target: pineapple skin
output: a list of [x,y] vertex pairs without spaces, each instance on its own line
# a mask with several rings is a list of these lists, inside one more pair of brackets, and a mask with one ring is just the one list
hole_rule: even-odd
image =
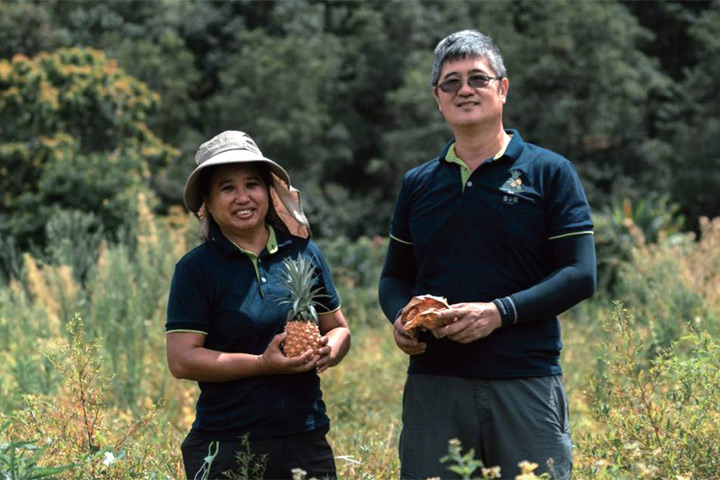
[[318,327],[315,323],[304,321],[292,320],[287,322],[284,330],[287,335],[283,343],[283,348],[284,354],[288,357],[295,357],[300,355],[309,349],[316,351],[320,347],[321,335]]

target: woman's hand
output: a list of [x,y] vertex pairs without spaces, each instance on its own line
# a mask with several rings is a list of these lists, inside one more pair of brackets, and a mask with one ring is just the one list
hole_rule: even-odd
[[317,351],[317,373],[321,373],[332,367],[340,363],[349,350],[351,342],[351,334],[345,318],[341,310],[331,312],[319,314],[319,328],[322,335],[320,346]]
[[[296,357],[286,357],[280,348],[281,342],[285,339],[286,333],[282,332],[274,337],[264,352],[258,358],[260,372],[264,374],[293,374],[306,372],[316,368],[320,357],[311,349]],[[327,338],[324,342],[327,343]]]
[[321,339],[320,345],[317,351],[317,374],[321,373],[329,368],[330,368],[332,359],[331,356],[332,352],[332,348],[328,344],[328,337],[324,335]]

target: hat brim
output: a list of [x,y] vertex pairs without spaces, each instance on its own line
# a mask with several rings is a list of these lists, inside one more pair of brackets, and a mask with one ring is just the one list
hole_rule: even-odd
[[272,172],[289,187],[290,181],[288,173],[277,163],[267,158],[258,156],[245,150],[237,149],[222,152],[212,157],[201,164],[191,173],[186,182],[184,189],[184,202],[186,206],[192,213],[197,214],[201,207],[203,202],[197,183],[201,171],[209,167],[228,164],[247,163],[266,163]]

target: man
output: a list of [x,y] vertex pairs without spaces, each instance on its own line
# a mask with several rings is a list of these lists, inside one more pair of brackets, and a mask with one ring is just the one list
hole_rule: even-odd
[[[561,344],[557,315],[594,293],[596,278],[595,255],[590,208],[576,172],[569,161],[559,155],[523,141],[518,131],[503,128],[502,113],[510,85],[500,52],[490,38],[472,29],[451,34],[436,46],[432,76],[432,95],[454,136],[436,158],[405,173],[391,223],[390,242],[379,288],[380,304],[393,325],[396,344],[410,359],[403,399],[403,428],[399,444],[402,479],[461,478],[438,460],[446,453],[449,439],[458,438],[466,449],[473,448],[486,467],[501,466],[502,478],[514,478],[522,459],[541,464],[536,473],[548,471],[547,460],[552,459],[553,478],[568,479],[572,468],[572,451],[566,399],[559,360]],[[446,297],[450,306],[440,317],[452,323],[412,338],[402,327],[400,312],[413,296],[428,294]]]

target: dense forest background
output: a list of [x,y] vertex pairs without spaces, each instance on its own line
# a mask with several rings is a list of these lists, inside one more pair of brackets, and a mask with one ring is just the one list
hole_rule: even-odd
[[720,215],[720,34],[720,2],[524,1],[377,1],[21,0],[1,0],[0,7],[0,233],[3,273],[13,273],[12,250],[45,251],[49,234],[63,232],[81,239],[125,236],[136,216],[138,192],[146,193],[154,212],[163,215],[182,204],[182,189],[198,144],[225,129],[240,129],[252,134],[265,154],[285,165],[302,192],[317,237],[385,235],[402,172],[434,156],[451,135],[432,100],[429,82],[433,48],[442,37],[458,29],[475,28],[492,36],[503,51],[511,83],[504,125],[518,129],[526,140],[553,149],[575,162],[599,222],[631,216],[650,234],[661,226],[698,230],[697,217]]

